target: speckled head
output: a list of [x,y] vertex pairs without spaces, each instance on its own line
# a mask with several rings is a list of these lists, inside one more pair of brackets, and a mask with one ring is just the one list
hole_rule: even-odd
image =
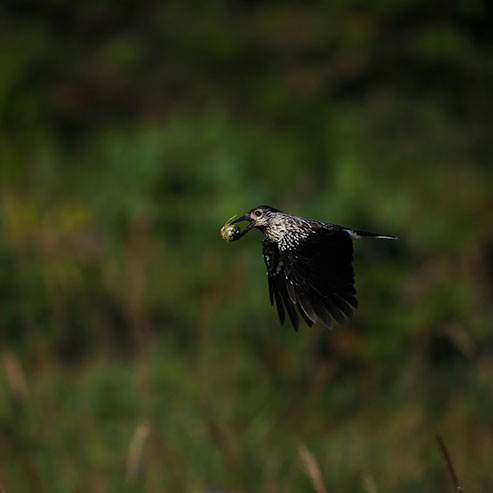
[[276,214],[282,214],[282,211],[272,207],[266,205],[262,205],[254,208],[244,215],[235,220],[230,224],[234,224],[243,221],[249,221],[250,224],[236,237],[236,240],[240,238],[249,231],[254,228],[257,228],[263,231],[270,223]]

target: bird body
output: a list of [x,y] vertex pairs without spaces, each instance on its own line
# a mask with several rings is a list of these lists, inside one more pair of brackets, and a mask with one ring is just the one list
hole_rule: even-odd
[[283,325],[286,311],[296,331],[299,325],[299,313],[310,326],[319,318],[329,329],[333,324],[333,318],[341,324],[347,318],[351,317],[353,308],[357,308],[356,291],[354,287],[354,274],[352,264],[352,240],[362,237],[370,237],[388,239],[397,239],[396,237],[360,231],[316,220],[294,216],[269,206],[258,206],[230,224],[246,221],[250,223],[244,230],[234,236],[230,241],[236,241],[254,227],[260,230],[266,235],[262,243],[262,249],[267,271],[269,293],[271,304],[276,304],[280,321]]

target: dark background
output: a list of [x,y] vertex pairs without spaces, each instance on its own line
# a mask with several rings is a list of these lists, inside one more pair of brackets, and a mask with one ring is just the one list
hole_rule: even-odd
[[[268,1],[204,2],[112,1],[3,1],[0,9],[0,486],[4,492],[313,492],[323,492],[308,471],[318,469],[329,492],[452,491],[450,478],[435,441],[435,432],[443,436],[467,492],[493,491],[493,304],[493,168],[492,164],[493,58],[491,2],[321,1],[306,4]],[[352,321],[331,331],[319,325],[296,332],[280,325],[269,301],[258,232],[249,233],[240,243],[226,244],[218,231],[227,218],[264,203],[290,212],[356,228],[400,236],[400,242],[362,240],[355,243],[355,267],[360,307]]]

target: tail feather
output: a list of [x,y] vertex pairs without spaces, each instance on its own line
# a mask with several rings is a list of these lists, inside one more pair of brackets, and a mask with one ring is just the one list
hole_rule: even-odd
[[398,240],[399,238],[395,236],[389,235],[384,235],[376,233],[367,232],[356,230],[349,229],[345,228],[345,229],[353,239],[356,239],[364,237],[369,237],[379,239]]

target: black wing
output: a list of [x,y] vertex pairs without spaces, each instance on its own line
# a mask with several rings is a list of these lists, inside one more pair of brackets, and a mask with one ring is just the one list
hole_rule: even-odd
[[296,330],[299,324],[297,309],[310,326],[319,318],[330,328],[334,319],[341,323],[352,315],[352,307],[357,308],[356,292],[354,285],[354,275],[352,265],[352,241],[347,232],[340,230],[329,230],[321,229],[293,247],[280,250],[277,244],[266,239],[262,243],[265,262],[267,269],[271,303],[276,302],[280,321],[284,322],[286,309],[293,325]]
[[[298,331],[299,323],[299,319],[295,304],[289,296],[286,279],[286,274],[284,266],[277,243],[271,241],[266,238],[262,241],[263,255],[267,270],[269,294],[271,305],[275,302],[281,324],[284,324],[285,318],[285,311],[287,311],[294,329]],[[310,326],[314,323],[310,319],[306,317],[304,311],[299,311]]]

